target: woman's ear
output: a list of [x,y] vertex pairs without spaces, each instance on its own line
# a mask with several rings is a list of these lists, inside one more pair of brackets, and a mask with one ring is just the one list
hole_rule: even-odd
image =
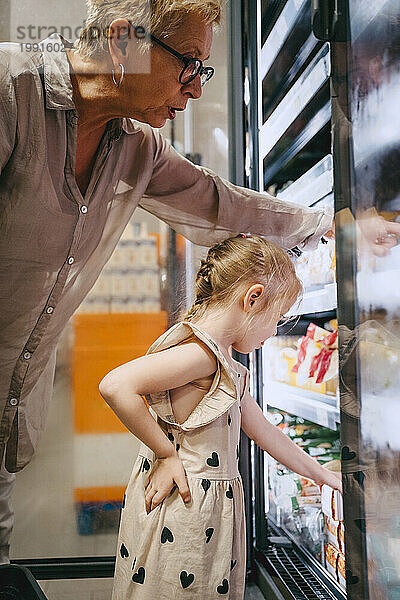
[[261,283],[256,283],[251,286],[246,292],[243,299],[243,309],[247,312],[253,309],[259,301],[262,296],[264,292],[264,287]]
[[126,59],[127,46],[132,36],[132,28],[127,20],[123,19],[115,19],[110,25],[108,33],[109,39],[108,41],[109,45],[109,51],[115,67]]

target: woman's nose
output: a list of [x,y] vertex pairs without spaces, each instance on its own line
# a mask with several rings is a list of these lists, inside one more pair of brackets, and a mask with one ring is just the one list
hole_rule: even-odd
[[186,94],[189,92],[191,98],[196,99],[200,98],[202,94],[202,89],[200,75],[197,75],[192,81],[184,85],[183,87]]

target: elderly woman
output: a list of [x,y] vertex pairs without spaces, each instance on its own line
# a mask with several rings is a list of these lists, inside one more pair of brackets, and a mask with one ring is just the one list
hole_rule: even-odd
[[231,184],[204,168],[197,167],[174,151],[156,130],[186,107],[190,99],[200,99],[203,84],[213,75],[213,69],[202,64],[209,59],[214,26],[220,22],[220,0],[127,0],[105,2],[91,0],[85,29],[75,46],[54,33],[34,52],[27,52],[19,44],[0,44],[0,202],[2,215],[0,237],[0,349],[0,411],[0,457],[4,457],[0,485],[0,531],[1,561],[6,563],[13,516],[8,502],[15,473],[24,467],[32,457],[43,427],[52,390],[57,342],[65,324],[92,287],[137,205],[160,218],[194,243],[207,246],[243,230],[263,235],[288,248],[307,245],[312,248],[331,226],[332,215],[320,210],[302,208]]

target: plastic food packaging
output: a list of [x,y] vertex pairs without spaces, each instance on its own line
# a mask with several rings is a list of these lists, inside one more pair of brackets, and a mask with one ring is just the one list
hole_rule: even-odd
[[343,504],[343,500],[342,495],[339,491],[332,488],[326,485],[323,485],[321,494],[322,510],[326,516],[331,518],[336,521],[344,521]]
[[308,380],[318,384],[324,383],[336,375],[338,370],[338,356],[337,331],[329,332],[319,327],[311,322],[307,329],[306,335],[301,338],[300,345],[297,355],[297,363],[292,367],[292,372],[297,374],[297,385],[301,385]]
[[338,550],[330,544],[325,545],[325,559],[326,569],[331,573],[341,586],[345,588],[346,584],[345,567],[345,558],[343,553]]
[[338,550],[344,554],[345,550],[344,531],[344,521],[336,521],[328,517],[325,517],[326,528],[328,543],[334,546]]

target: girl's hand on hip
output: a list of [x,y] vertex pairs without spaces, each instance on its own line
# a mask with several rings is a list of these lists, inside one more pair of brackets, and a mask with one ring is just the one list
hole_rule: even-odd
[[145,485],[145,505],[147,514],[156,507],[168,496],[176,484],[178,491],[183,501],[186,503],[190,502],[191,497],[183,465],[178,455],[158,459]]

